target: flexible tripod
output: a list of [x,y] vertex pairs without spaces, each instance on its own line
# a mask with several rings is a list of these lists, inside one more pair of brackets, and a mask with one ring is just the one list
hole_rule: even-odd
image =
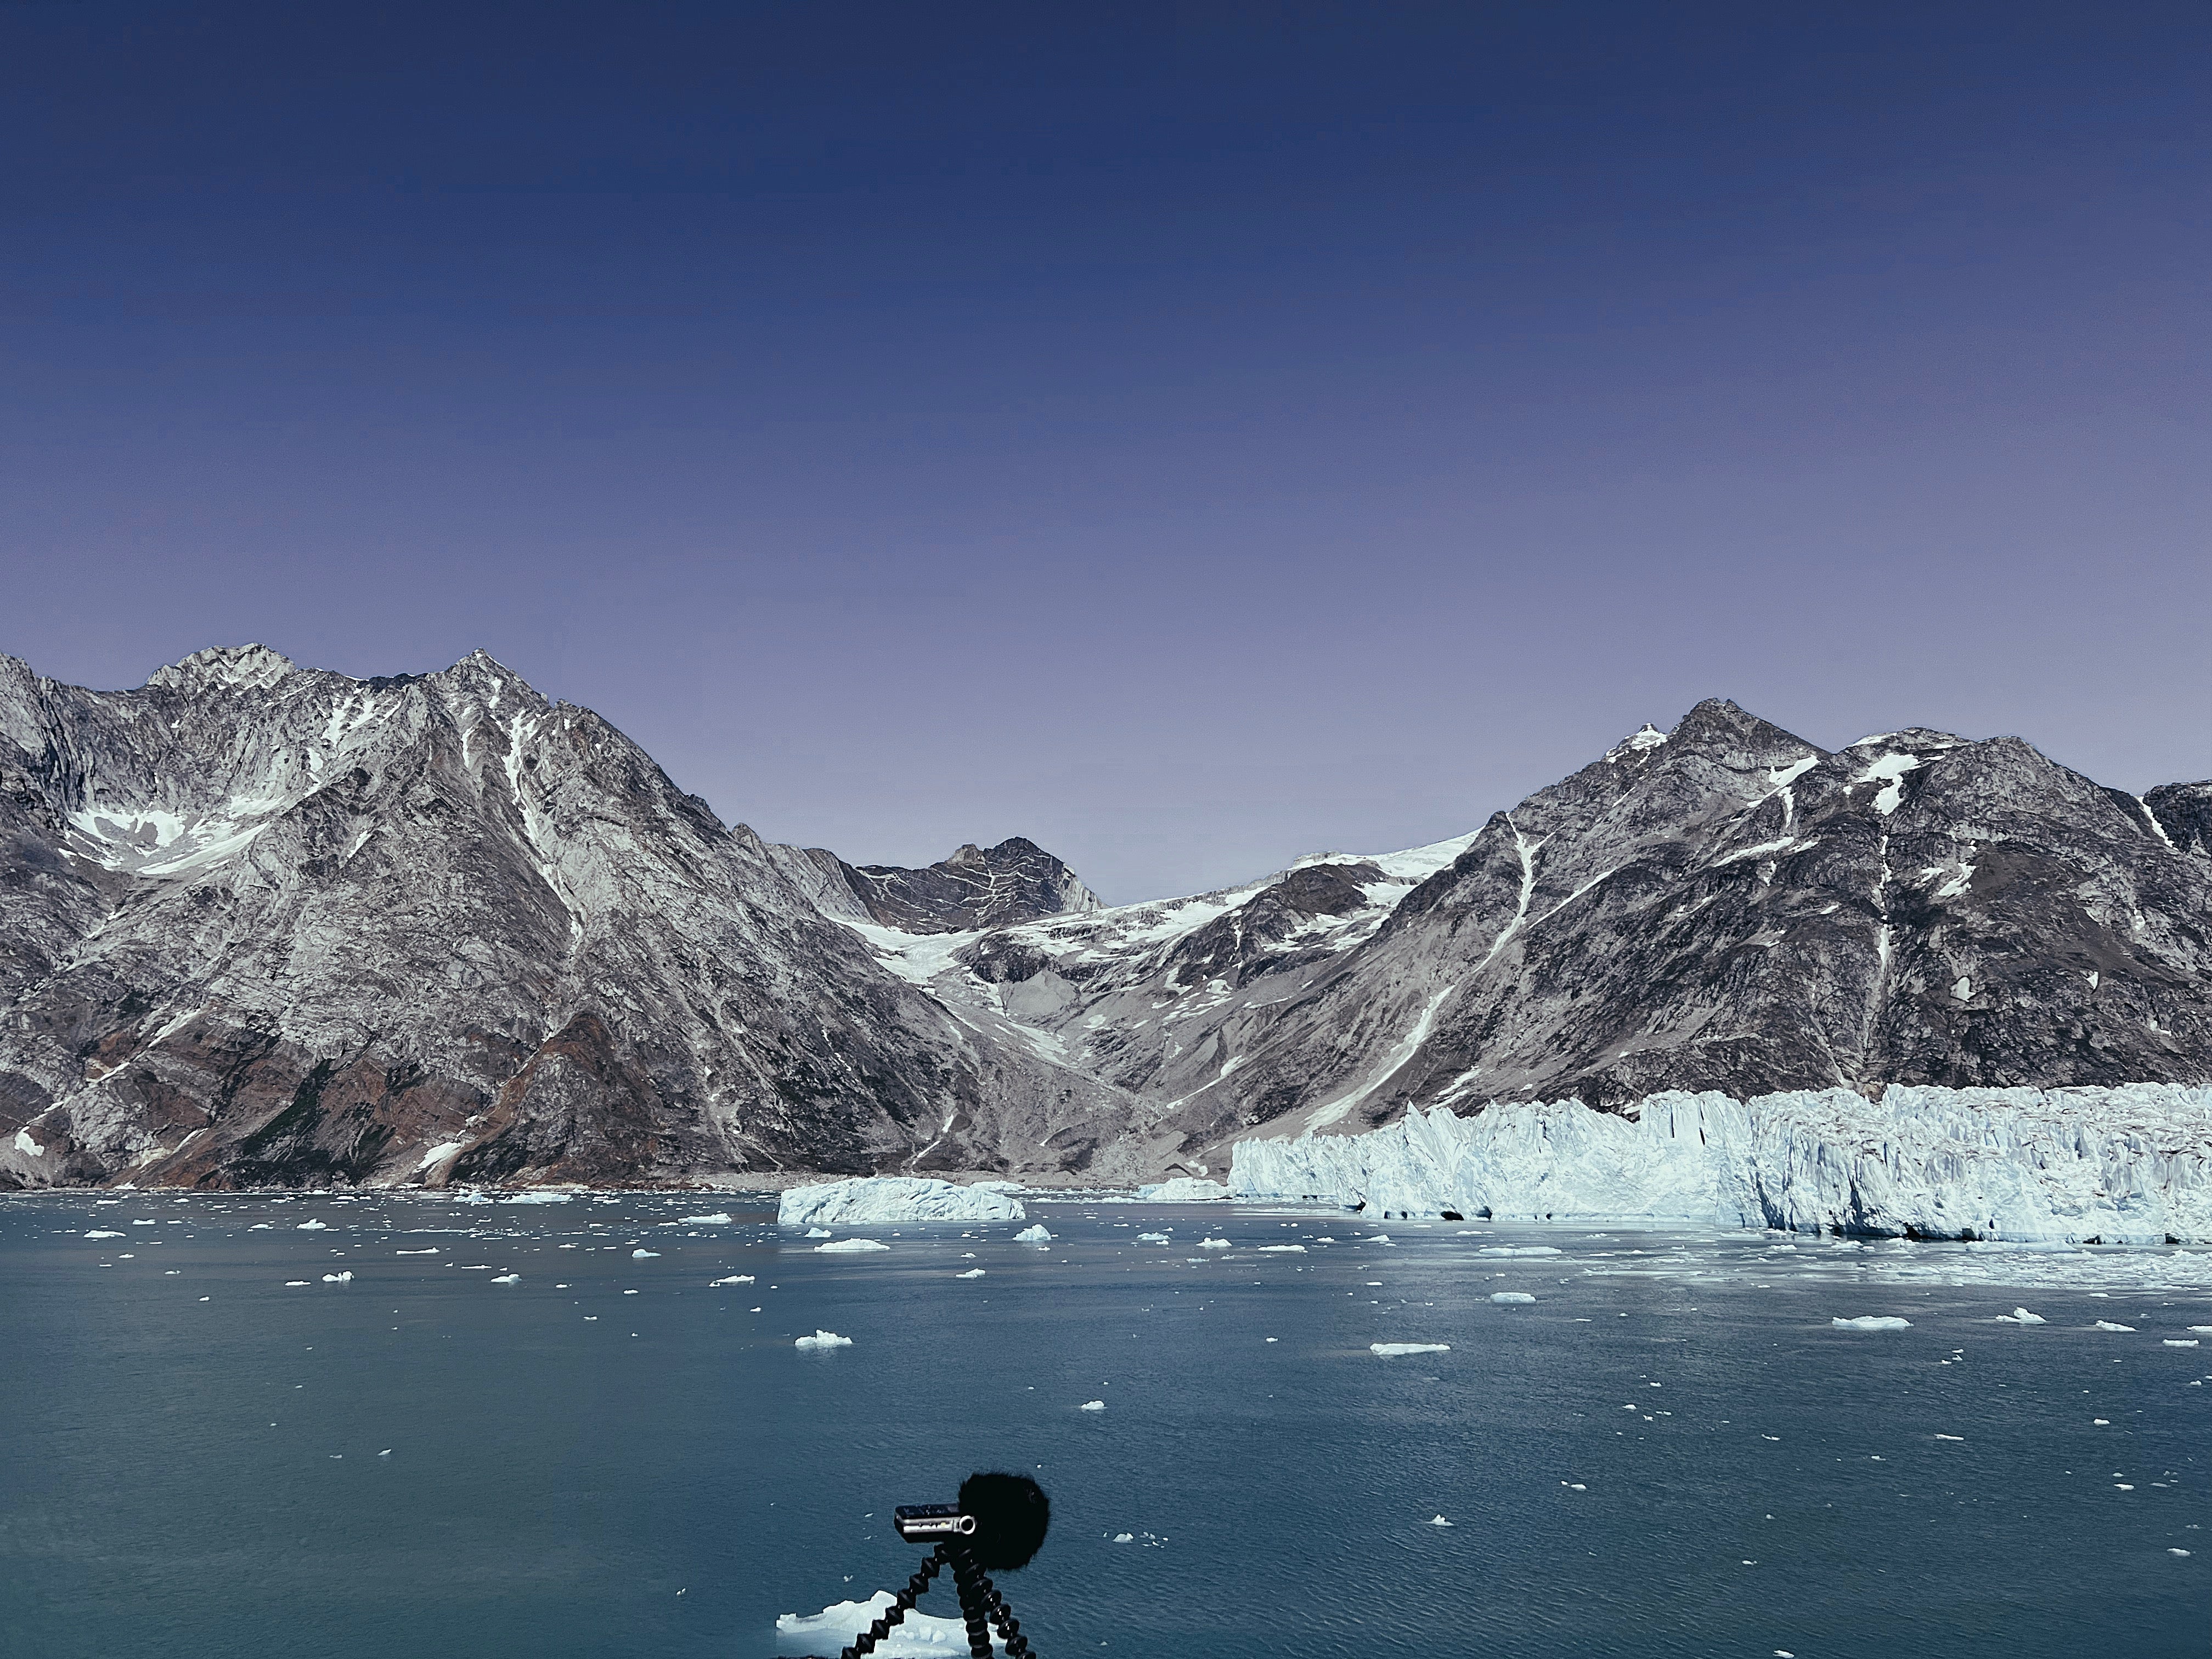
[[941,1540],[894,1598],[894,1605],[842,1650],[841,1659],[864,1659],[904,1618],[939,1572],[948,1565],[951,1570],[973,1659],[993,1659],[990,1627],[995,1626],[1009,1659],[1034,1659],[1033,1652],[1010,1607],[963,1541]]

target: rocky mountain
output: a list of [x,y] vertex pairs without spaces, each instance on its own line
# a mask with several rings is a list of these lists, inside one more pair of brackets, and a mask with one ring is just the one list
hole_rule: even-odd
[[1091,1181],[1222,1170],[1237,1138],[1360,1130],[1425,1109],[1574,1097],[1605,1109],[1663,1092],[2212,1082],[2212,784],[2169,785],[2137,799],[2057,766],[2024,743],[1908,730],[1826,752],[1723,701],[1703,702],[1668,732],[1650,727],[1468,836],[1393,855],[1321,854],[1244,887],[1106,909],[1058,859],[1019,838],[918,870],[859,866],[725,825],[595,714],[547,699],[480,653],[436,674],[356,680],[250,647],[200,653],[128,692],[64,687],[0,658],[0,1183],[734,1182],[790,1170],[982,1170]]
[[890,972],[791,876],[799,856],[725,824],[596,714],[549,700],[481,653],[435,674],[356,680],[252,647],[204,652],[122,693],[64,687],[0,659],[0,1180],[222,1186],[367,1182],[666,1182],[809,1170],[947,1167],[1134,1174],[1146,1164],[1135,1103],[1120,1092],[975,1030]]
[[1889,1082],[1960,1087],[2212,1081],[2212,851],[2205,842],[2206,785],[2168,786],[2139,800],[2058,766],[2016,738],[1974,742],[1922,730],[1887,733],[1830,754],[1723,701],[1707,701],[1667,733],[1647,726],[1589,767],[1491,819],[1474,836],[1389,858],[1320,857],[1253,886],[1196,899],[986,931],[968,940],[894,941],[896,963],[946,1003],[1038,1032],[1053,1058],[1157,1102],[1194,1168],[1225,1164],[1224,1146],[1242,1134],[1362,1130],[1423,1106],[1471,1113],[1489,1102],[1571,1098],[1610,1107],[1674,1088],[1753,1095],[1840,1086],[1877,1094]]

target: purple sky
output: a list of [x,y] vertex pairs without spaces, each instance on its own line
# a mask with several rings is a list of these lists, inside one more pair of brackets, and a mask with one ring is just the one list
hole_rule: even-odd
[[0,18],[0,648],[64,680],[121,686],[203,645],[259,640],[306,663],[366,675],[436,668],[481,645],[547,692],[600,709],[727,818],[863,861],[927,863],[963,841],[1031,835],[1115,902],[1243,880],[1323,847],[1377,851],[1460,834],[1634,729],[1722,694],[1826,746],[1910,723],[2022,736],[2103,781],[2132,788],[2212,773],[2212,11],[2200,3],[1465,7],[504,6],[11,6]]

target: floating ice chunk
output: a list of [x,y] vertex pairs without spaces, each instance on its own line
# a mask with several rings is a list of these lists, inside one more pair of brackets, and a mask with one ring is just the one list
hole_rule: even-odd
[[2174,1348],[2195,1348],[2200,1346],[2198,1339],[2166,1339],[2161,1340],[2163,1346]]
[[1393,1243],[1387,1233],[1376,1233],[1366,1237],[1366,1242],[1387,1245]]
[[1882,1331],[1911,1328],[1911,1322],[1901,1317],[1869,1316],[1848,1318],[1832,1317],[1831,1322],[1833,1328],[1864,1331]]
[[1446,1518],[1442,1513],[1434,1516],[1428,1524],[1437,1527],[1450,1527],[1455,1524]]
[[2109,1419],[2092,1419],[2092,1426],[2109,1426]]
[[833,1236],[830,1229],[811,1226],[804,1236],[809,1238],[826,1239]]
[[383,1449],[376,1455],[380,1457],[387,1457],[391,1455],[393,1449]]
[[350,1283],[354,1276],[350,1270],[344,1270],[336,1273],[327,1273],[322,1276],[322,1283]]
[[1078,1409],[1087,1412],[1103,1412],[1106,1408],[1106,1403],[1102,1400],[1093,1400],[1083,1403]]
[[1534,1304],[1537,1299],[1533,1294],[1512,1291],[1493,1292],[1489,1299],[1494,1304]]
[[284,1281],[285,1287],[307,1287],[311,1285],[312,1281],[307,1280]]
[[987,1270],[979,1267],[957,1273],[955,1277],[963,1279],[975,1279],[986,1276]]
[[887,1251],[891,1248],[888,1244],[872,1239],[856,1237],[833,1241],[816,1246],[816,1253],[859,1254]]
[[2203,1334],[2212,1334],[2212,1325],[2193,1325],[2188,1328],[2192,1333]]
[[1483,1248],[1475,1254],[1481,1257],[1535,1257],[1557,1256],[1564,1254],[1559,1247],[1539,1246],[1497,1246]]
[[508,1205],[558,1205],[566,1204],[573,1200],[574,1194],[570,1192],[532,1190],[513,1194],[497,1201]]
[[2185,1559],[2190,1557],[2192,1553],[2187,1549],[2178,1547],[2169,1547],[2167,1553],[2170,1556]]
[[489,1282],[500,1285],[513,1285],[520,1283],[520,1274],[514,1273],[496,1276]]
[[794,1340],[794,1347],[804,1350],[824,1350],[853,1345],[853,1340],[818,1328],[811,1336],[803,1336]]
[[633,1249],[631,1254],[634,1260],[654,1259],[661,1253],[640,1248]]
[[1370,1351],[1379,1357],[1392,1358],[1423,1353],[1450,1352],[1449,1345],[1440,1344],[1377,1342],[1370,1345]]
[[2119,1333],[2135,1333],[2136,1328],[2121,1323],[2100,1320],[2094,1322],[2092,1328],[2103,1331]]
[[2016,1307],[2011,1314],[1998,1316],[1999,1319],[2024,1325],[2043,1324],[2048,1322],[2044,1317],[2033,1313],[2023,1307]]
[[732,1224],[732,1217],[728,1212],[717,1212],[710,1215],[692,1216],[681,1218],[678,1224],[698,1225],[714,1225]]
[[423,1255],[441,1253],[438,1247],[429,1247],[426,1249],[400,1249],[395,1252],[398,1255]]
[[793,1188],[784,1191],[779,1202],[778,1222],[786,1225],[823,1224],[866,1225],[900,1222],[939,1221],[1016,1221],[1026,1218],[1023,1204],[1011,1194],[988,1186],[961,1186],[944,1180],[912,1176],[868,1176]]
[[1936,1440],[1963,1443],[1964,1437],[1937,1432],[1933,1437]]
[[253,1224],[247,1230],[252,1231],[264,1231],[273,1230],[272,1224],[261,1223]]
[[1040,1223],[1026,1228],[1016,1235],[1016,1242],[1036,1244],[1049,1243],[1053,1239],[1053,1235]]
[[1302,1244],[1258,1246],[1255,1253],[1306,1253],[1306,1247]]
[[1137,1197],[1143,1201],[1163,1203],[1182,1203],[1225,1200],[1231,1197],[1229,1188],[1221,1183],[1195,1177],[1177,1177],[1157,1185],[1139,1187]]
[[1113,1534],[1111,1541],[1116,1544],[1124,1544],[1134,1542],[1134,1534],[1127,1531]]
[[313,1219],[298,1224],[295,1230],[304,1231],[318,1231],[327,1230],[327,1224],[319,1219]]
[[133,1226],[152,1226],[159,1224],[158,1220],[149,1218],[147,1219],[135,1219],[129,1224]]
[[114,1231],[96,1230],[88,1231],[83,1235],[84,1238],[94,1240],[112,1239],[125,1237],[122,1232]]
[[1210,1237],[1200,1241],[1197,1248],[1204,1249],[1225,1249],[1232,1248],[1232,1242],[1224,1238]]
[[733,1274],[710,1282],[710,1287],[726,1285],[749,1285],[756,1282],[754,1276]]
[[[844,1601],[834,1604],[816,1615],[780,1614],[776,1621],[777,1650],[787,1654],[835,1652],[850,1644],[896,1604],[892,1594],[880,1591],[867,1602]],[[970,1650],[963,1620],[956,1617],[931,1615],[915,1610],[910,1612],[872,1651],[882,1659],[965,1659]],[[1003,1653],[1002,1643],[993,1650]]]
[[1170,1235],[1164,1233],[1149,1232],[1137,1235],[1137,1242],[1158,1244],[1166,1244],[1171,1242]]

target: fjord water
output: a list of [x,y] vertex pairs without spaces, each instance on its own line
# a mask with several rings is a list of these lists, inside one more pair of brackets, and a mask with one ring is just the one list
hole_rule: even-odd
[[[0,1621],[10,1651],[53,1659],[313,1655],[326,1659],[772,1655],[775,1618],[896,1586],[919,1556],[886,1527],[892,1504],[945,1498],[971,1468],[1031,1472],[1053,1495],[1053,1534],[1034,1566],[1002,1582],[1042,1654],[1571,1656],[2203,1654],[2212,1600],[2212,1346],[2169,1347],[2212,1321],[2212,1253],[2177,1249],[2044,1253],[1799,1239],[1389,1224],[1333,1213],[1032,1200],[1054,1243],[1016,1244],[1012,1226],[865,1228],[888,1252],[822,1255],[755,1195],[606,1195],[560,1206],[128,1194],[21,1197],[0,1203]],[[1838,1331],[1832,1317],[1901,1315],[1907,1330]],[[1450,1352],[1381,1359],[1374,1341],[1446,1342]],[[853,1338],[849,1348],[795,1350],[817,1328]],[[2024,1304],[2047,1324],[2000,1322]]]

